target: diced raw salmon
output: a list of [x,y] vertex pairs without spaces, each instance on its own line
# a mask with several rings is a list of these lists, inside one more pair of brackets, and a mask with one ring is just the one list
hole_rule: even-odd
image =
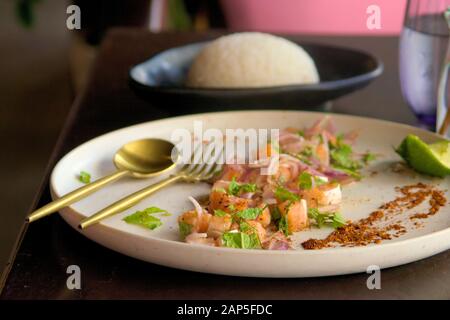
[[229,231],[231,227],[232,223],[232,219],[230,215],[226,215],[222,217],[217,216],[213,216],[210,218],[209,225],[207,231],[208,237],[212,237],[215,238],[219,237],[225,232]]
[[237,180],[239,180],[241,176],[245,173],[245,169],[243,166],[237,165],[225,165],[222,173],[220,177],[221,180],[227,180],[231,181],[233,178]]
[[255,229],[255,233],[256,232],[261,243],[265,240],[266,235],[266,231],[263,226],[259,222],[255,221],[251,220],[253,221],[247,221],[247,222],[251,227]]
[[200,233],[206,232],[208,228],[209,222],[212,216],[209,213],[205,212],[202,215],[200,219],[198,219],[198,214],[195,210],[191,210],[182,214],[178,219],[179,222],[183,222],[192,226],[191,232],[195,232]]
[[286,216],[288,227],[289,233],[297,232],[308,227],[309,223],[307,211],[307,203],[303,198],[299,201],[292,202],[290,201],[286,201],[278,205],[279,210],[283,216]]
[[316,147],[316,155],[320,162],[323,166],[329,166],[330,162],[330,158],[328,142],[326,136],[324,135],[322,135],[323,139],[322,137],[323,141]]
[[212,213],[215,210],[222,210],[226,212],[231,213],[235,211],[240,211],[245,209],[249,206],[250,200],[230,195],[223,191],[213,190],[210,195],[210,204],[209,206]]
[[312,207],[316,207],[334,205],[340,204],[342,200],[342,196],[341,189],[339,184],[334,183],[330,184],[323,185],[313,188],[309,190],[305,190],[302,192],[304,197],[308,203]]
[[261,208],[265,208],[264,209],[261,214],[257,217],[256,221],[258,222],[265,228],[270,225],[271,220],[271,216],[269,208],[264,203],[258,206]]

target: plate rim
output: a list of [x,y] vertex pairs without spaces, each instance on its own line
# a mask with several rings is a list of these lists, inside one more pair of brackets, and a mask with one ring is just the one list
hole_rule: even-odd
[[[441,236],[450,233],[450,227],[411,238],[394,241],[373,245],[354,247],[325,248],[318,250],[296,250],[276,251],[228,248],[224,247],[212,247],[190,244],[180,241],[171,240],[150,236],[145,237],[139,234],[127,232],[115,227],[100,223],[86,230],[94,230],[99,227],[131,236],[140,238],[147,241],[151,241],[167,243],[177,246],[182,246],[195,247],[201,250],[215,252],[228,252],[242,254],[261,255],[303,255],[310,256],[335,253],[339,254],[345,251],[349,251],[356,254],[361,251],[373,251],[380,250],[386,247],[402,246],[408,243],[420,241],[426,238],[432,238]],[[150,124],[159,124],[176,120],[181,120],[187,118],[235,113],[239,114],[244,113],[283,113],[308,114],[318,116],[330,115],[332,117],[337,117],[377,122],[383,125],[399,127],[406,129],[410,128],[430,136],[449,141],[450,139],[429,131],[403,123],[380,119],[354,115],[308,111],[282,110],[273,109],[269,110],[248,110],[209,112],[157,119],[136,124],[120,128],[100,135],[82,143],[61,157],[53,169],[50,178],[50,190],[53,201],[61,196],[55,191],[55,177],[64,160],[71,155],[90,144],[111,134],[116,134],[126,130],[133,129]],[[70,212],[80,217],[86,217],[71,206],[65,208],[64,213],[60,213],[64,220],[82,234],[84,232],[69,222],[66,213]]]

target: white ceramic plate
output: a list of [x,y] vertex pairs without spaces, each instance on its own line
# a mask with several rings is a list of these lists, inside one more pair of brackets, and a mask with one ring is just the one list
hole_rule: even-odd
[[[297,250],[285,251],[246,250],[190,245],[179,241],[178,229],[176,221],[178,214],[193,207],[187,199],[189,195],[196,197],[208,194],[209,188],[207,184],[192,185],[179,183],[159,192],[128,211],[108,219],[82,232],[87,237],[111,249],[142,260],[171,267],[202,272],[230,275],[260,277],[302,277],[323,276],[365,272],[369,264],[385,268],[412,262],[438,253],[450,248],[450,210],[447,206],[434,216],[425,220],[421,228],[408,227],[408,232],[400,237],[377,245],[349,248],[331,248],[311,251],[303,250],[300,246]],[[202,120],[206,128],[279,128],[308,126],[324,115],[319,113],[288,111],[241,111],[192,115],[144,123],[105,134],[78,147],[65,156],[54,169],[51,179],[51,189],[54,199],[82,185],[75,177],[82,170],[90,172],[94,180],[113,171],[112,156],[126,142],[146,137],[157,137],[169,139],[173,130],[179,128],[193,129],[193,120]],[[394,173],[391,169],[392,164],[400,160],[393,150],[408,133],[415,133],[429,143],[438,139],[437,135],[417,128],[385,121],[342,115],[332,115],[339,131],[360,130],[361,134],[354,149],[362,152],[369,150],[382,155],[371,165],[379,174],[365,177],[361,182],[344,187],[343,215],[348,219],[355,220],[365,217],[383,203],[397,197],[393,187],[422,181],[427,183],[438,184],[441,189],[449,189],[449,179],[434,179],[418,175]],[[62,217],[75,229],[82,218],[89,216],[120,198],[162,178],[149,180],[124,179],[61,211]],[[163,218],[163,226],[152,231],[126,223],[121,219],[137,210],[155,205],[168,210],[173,216]],[[312,237],[324,237],[331,229],[303,231],[295,236],[296,242]]]

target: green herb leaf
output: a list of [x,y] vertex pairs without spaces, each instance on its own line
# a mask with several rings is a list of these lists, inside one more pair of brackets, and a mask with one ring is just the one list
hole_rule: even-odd
[[149,207],[143,210],[146,214],[150,214],[161,213],[168,214],[170,215],[167,210],[163,209],[153,206],[151,207]]
[[318,209],[316,208],[308,208],[308,217],[314,219],[316,219],[317,216],[321,214],[320,213]]
[[336,136],[336,143],[331,146],[335,148],[336,148],[345,143],[343,143],[344,137],[344,135],[345,134],[341,133]]
[[315,185],[318,186],[328,183],[328,180],[324,177],[315,176],[314,179]]
[[333,217],[332,226],[336,229],[345,226],[347,223],[345,219],[339,214],[341,213],[336,212]]
[[247,208],[247,209],[237,212],[236,215],[238,217],[247,220],[253,220],[255,219],[262,213],[263,209],[264,208]]
[[376,159],[376,155],[372,153],[368,152],[369,153],[364,154],[362,159],[365,164],[367,164],[372,161]]
[[280,219],[281,218],[281,214],[279,208],[276,206],[275,205],[271,211],[271,219],[274,221],[276,221]]
[[361,174],[357,171],[352,170],[340,167],[334,166],[334,170],[335,169],[342,172],[347,174],[358,180],[360,180],[362,178]]
[[233,233],[231,232],[227,232],[222,235],[222,238],[224,246],[231,248],[242,248],[242,244],[241,235],[243,233],[237,232]]
[[241,248],[254,249],[261,248],[261,244],[255,228],[245,221],[240,223],[240,232],[232,232],[224,233],[223,236],[224,245],[229,247],[236,248]]
[[247,192],[255,192],[256,190],[256,184],[240,184],[236,182],[235,177],[233,177],[233,178],[229,185],[228,189],[228,193],[235,196],[242,192],[246,193]]
[[335,149],[331,152],[331,156],[332,160],[334,160],[335,164],[339,165],[343,167],[348,167],[350,166],[352,162],[350,158],[352,154],[352,149],[349,145],[343,144],[342,145]]
[[242,246],[243,248],[250,249],[259,249],[261,248],[261,244],[258,235],[255,233],[248,234],[246,233],[241,233],[242,241],[241,240]]
[[255,192],[256,190],[256,184],[245,184],[241,185],[241,191],[245,193],[250,192]]
[[162,223],[160,219],[152,215],[155,213],[160,213],[162,212],[167,213],[167,211],[156,207],[151,207],[140,211],[138,211],[124,218],[123,220],[128,223],[138,225],[149,229],[152,230],[162,225]]
[[218,209],[219,210],[214,210],[214,215],[219,217],[223,217],[228,214],[226,213],[228,212],[226,212],[222,210]]
[[300,189],[308,190],[312,188],[313,182],[313,176],[307,172],[302,172],[299,177],[298,180],[298,184]]
[[279,221],[278,225],[278,229],[283,232],[286,236],[289,236],[289,232],[288,225],[287,217],[285,216],[283,216]]
[[313,155],[313,151],[312,147],[308,146],[306,147],[299,153],[303,156],[307,157],[311,157]]
[[230,248],[251,249],[257,249],[262,248],[257,234],[255,233],[248,234],[244,232],[227,232],[222,235],[223,245]]
[[325,222],[326,215],[322,214],[318,209],[314,208],[309,208],[308,211],[308,216],[310,219],[314,219],[318,227],[318,228],[322,228],[325,224],[326,220]]
[[318,135],[319,141],[322,145],[324,142],[324,138],[322,134],[320,134]]
[[233,177],[232,180],[229,185],[228,189],[228,193],[231,195],[236,195],[238,194],[240,190],[240,186],[236,181],[235,177]]
[[308,216],[310,219],[314,219],[315,222],[318,228],[322,228],[324,226],[330,226],[336,229],[345,225],[346,225],[346,222],[344,218],[338,212],[334,213],[326,212],[322,213],[316,208],[309,208],[308,211]]
[[91,182],[91,176],[88,172],[84,171],[81,171],[79,175],[79,181],[83,183],[87,184]]
[[191,233],[192,229],[192,225],[189,224],[182,221],[180,221],[179,224],[179,231],[181,236],[183,240]]
[[275,196],[278,200],[283,201],[297,201],[300,199],[299,195],[295,194],[284,188],[280,186],[278,186],[275,192]]
[[331,156],[332,164],[334,167],[346,169],[351,171],[355,171],[361,168],[361,164],[357,161],[353,159],[352,158],[352,154],[353,152],[351,146],[348,145],[343,143],[340,143],[338,147],[331,151],[330,156]]
[[256,229],[249,224],[249,223],[244,221],[240,223],[240,231],[243,232],[247,232],[247,234],[250,230],[250,232],[254,232],[255,230]]
[[312,153],[308,155],[305,155],[304,152],[301,152],[297,154],[293,153],[287,153],[290,155],[298,159],[306,164],[311,165],[310,157],[312,156]]

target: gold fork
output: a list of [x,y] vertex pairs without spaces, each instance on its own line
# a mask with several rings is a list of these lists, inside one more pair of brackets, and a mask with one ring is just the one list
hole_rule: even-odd
[[152,194],[171,184],[180,181],[192,183],[207,181],[211,179],[214,175],[222,166],[218,161],[222,155],[223,149],[216,151],[214,147],[210,147],[215,145],[211,143],[207,145],[205,150],[211,149],[211,152],[207,154],[208,158],[203,162],[204,156],[203,152],[198,152],[199,147],[197,147],[192,154],[190,163],[184,164],[179,171],[163,180],[131,194],[121,199],[98,212],[93,215],[82,220],[79,225],[79,228],[84,229],[92,225],[97,223],[106,218],[121,212],[135,205]]

